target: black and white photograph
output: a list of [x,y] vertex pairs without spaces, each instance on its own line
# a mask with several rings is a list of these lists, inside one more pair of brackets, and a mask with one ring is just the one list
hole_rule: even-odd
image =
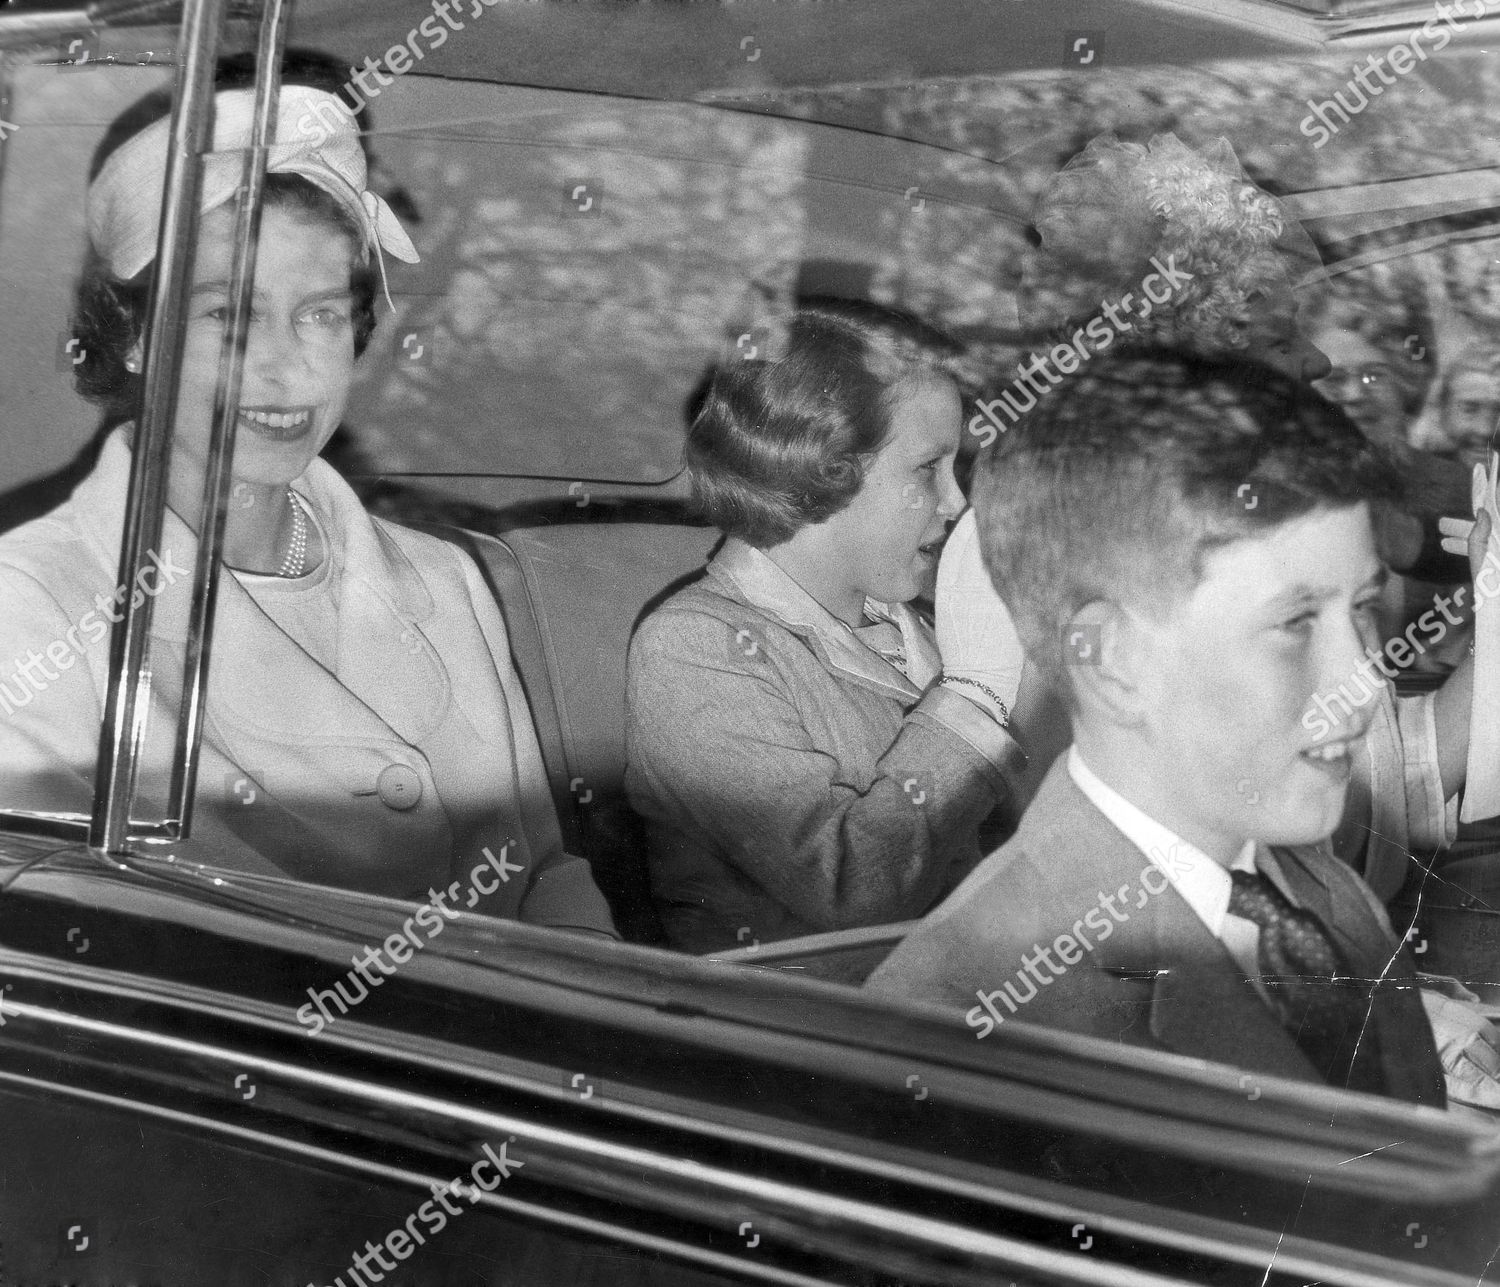
[[0,1287],[1500,1287],[1500,0],[0,0]]

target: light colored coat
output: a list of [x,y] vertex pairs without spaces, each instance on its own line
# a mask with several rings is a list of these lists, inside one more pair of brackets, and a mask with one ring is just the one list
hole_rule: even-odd
[[[585,860],[565,855],[529,711],[510,658],[503,618],[470,559],[448,543],[371,517],[332,467],[316,459],[295,486],[318,514],[328,538],[337,599],[336,674],[325,669],[259,607],[253,595],[227,570],[220,579],[191,841],[171,847],[178,859],[421,900],[448,886],[457,906],[540,923],[614,931]],[[89,811],[109,661],[109,637],[130,455],[122,433],[107,440],[97,467],[56,511],[0,537],[0,807]],[[167,513],[157,570],[132,591],[156,594],[149,662],[154,676],[143,775],[147,813],[164,802],[182,668],[195,536],[174,513]]]

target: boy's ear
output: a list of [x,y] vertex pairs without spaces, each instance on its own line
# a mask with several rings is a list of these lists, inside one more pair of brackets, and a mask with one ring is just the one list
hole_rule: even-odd
[[1116,603],[1106,600],[1093,600],[1076,613],[1063,633],[1064,654],[1081,719],[1100,718],[1123,727],[1139,724],[1145,691],[1141,666],[1150,663],[1139,619]]

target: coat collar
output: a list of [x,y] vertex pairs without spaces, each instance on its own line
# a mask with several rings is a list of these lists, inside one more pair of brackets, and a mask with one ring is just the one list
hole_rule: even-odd
[[[220,575],[209,683],[210,715],[217,713],[231,724],[298,741],[326,738],[333,728],[353,738],[414,740],[442,721],[451,698],[450,677],[419,627],[433,615],[434,601],[420,573],[390,535],[371,518],[351,489],[326,462],[316,458],[294,485],[318,511],[329,545],[330,573],[338,582],[338,678],[326,672],[269,618],[233,574]],[[82,532],[111,579],[118,567],[131,456],[123,426],[106,440],[95,470],[75,489],[72,500]],[[170,509],[164,517],[161,561],[181,574],[161,577],[153,615],[152,636],[175,650],[185,645],[197,537]],[[282,693],[295,675],[297,701],[268,700],[267,694]],[[228,650],[233,652],[233,667],[224,664]]]
[[[1301,1080],[1321,1080],[1312,1065],[1257,994],[1229,953],[1176,890],[1169,885],[1137,906],[1129,906],[1129,924],[1096,949],[1093,966],[1150,989],[1149,1026],[1155,1041],[1178,1053]],[[1083,908],[1094,901],[1094,889],[1112,890],[1123,884],[1135,891],[1149,859],[1087,799],[1071,778],[1064,755],[1054,763],[1012,842],[1027,853],[1073,863],[1068,875],[1078,886],[1077,904]],[[1306,865],[1298,859],[1278,872],[1279,880],[1299,903],[1307,901]]]
[[813,646],[827,666],[857,681],[912,702],[919,698],[932,678],[941,673],[941,661],[930,633],[916,612],[905,604],[883,604],[867,599],[870,608],[898,625],[912,672],[922,683],[915,683],[863,644],[847,625],[832,615],[765,553],[738,538],[729,537],[709,565],[707,574],[729,596],[770,616]]

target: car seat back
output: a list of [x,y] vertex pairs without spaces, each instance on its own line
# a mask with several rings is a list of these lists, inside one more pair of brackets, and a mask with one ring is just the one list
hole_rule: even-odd
[[513,529],[496,538],[464,532],[464,543],[485,574],[503,612],[515,662],[529,702],[568,850],[588,858],[624,937],[635,942],[662,942],[661,929],[649,896],[643,824],[626,802],[623,786],[625,759],[624,703],[627,649],[634,626],[645,610],[704,567],[720,533],[714,528],[635,522],[596,522]]

